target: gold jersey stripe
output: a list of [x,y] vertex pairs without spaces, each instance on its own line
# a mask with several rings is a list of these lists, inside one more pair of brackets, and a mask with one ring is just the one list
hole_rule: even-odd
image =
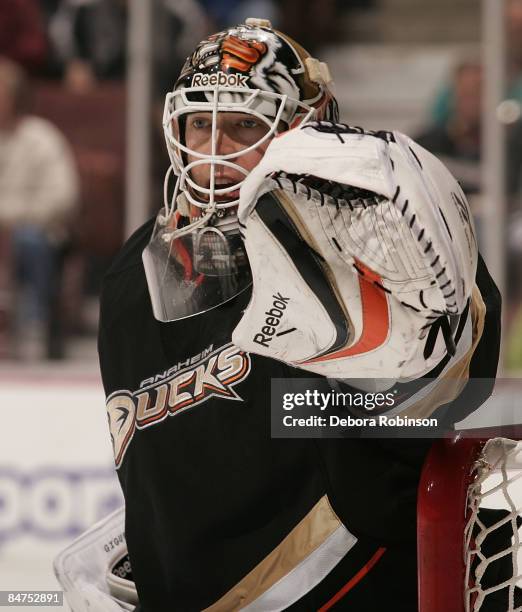
[[[266,557],[239,582],[216,602],[202,612],[232,612],[246,607],[260,597],[269,589],[291,572],[306,559],[340,528],[345,529],[343,525],[332,509],[325,494],[310,511],[290,532],[270,554]],[[352,539],[352,545],[357,541],[346,529]],[[306,590],[300,596],[305,595]]]

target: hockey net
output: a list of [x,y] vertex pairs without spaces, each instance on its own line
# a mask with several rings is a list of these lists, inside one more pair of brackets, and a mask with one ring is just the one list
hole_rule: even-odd
[[434,443],[424,467],[419,490],[418,521],[419,612],[513,612],[522,610],[522,548],[519,528],[522,524],[522,441],[522,428],[513,427],[497,432],[485,430],[473,433],[473,438],[460,434],[451,439],[440,440]]

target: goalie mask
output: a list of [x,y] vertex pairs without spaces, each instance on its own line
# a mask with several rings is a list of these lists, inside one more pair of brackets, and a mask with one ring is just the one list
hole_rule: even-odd
[[[245,23],[216,34],[201,42],[186,62],[173,91],[166,96],[163,124],[171,165],[165,179],[164,209],[158,216],[151,242],[142,254],[155,317],[161,321],[181,319],[208,310],[229,300],[252,284],[250,268],[238,231],[237,212],[240,189],[251,168],[260,158],[273,137],[310,119],[337,119],[337,104],[329,88],[330,76],[326,65],[314,59],[294,41],[272,28],[267,20],[248,19]],[[204,136],[196,146],[188,135],[195,132]],[[223,133],[232,134],[233,146],[225,146]],[[169,186],[173,174],[176,178],[172,193]],[[256,156],[255,163],[244,161]]]
[[[467,314],[474,283],[478,253],[470,210],[460,186],[439,160],[402,134],[394,132],[364,132],[358,128],[319,122],[308,124],[273,141],[260,164],[251,173],[242,188],[239,220],[253,274],[253,298],[233,334],[233,343],[244,350],[274,358],[328,377],[343,379],[387,379],[380,388],[427,374],[449,353],[457,358],[470,348],[471,324]],[[459,343],[456,348],[456,327],[464,326]]]

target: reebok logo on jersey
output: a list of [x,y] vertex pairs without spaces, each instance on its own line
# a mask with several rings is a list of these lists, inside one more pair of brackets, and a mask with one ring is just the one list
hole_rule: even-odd
[[219,348],[204,356],[197,362],[190,365],[180,370],[176,369],[172,375],[165,378],[163,374],[158,381],[153,377],[154,382],[134,392],[125,390],[113,392],[108,398],[106,406],[116,466],[120,466],[127,448],[136,431],[158,424],[169,416],[174,416],[206,401],[211,397],[215,396],[235,401],[243,401],[233,387],[245,379],[250,371],[250,356],[231,343]]
[[192,87],[207,86],[217,86],[215,85],[231,87],[247,87],[248,76],[240,74],[229,74],[219,71],[211,74],[199,73],[194,74],[192,81]]
[[275,298],[271,309],[263,313],[269,316],[265,319],[265,324],[258,333],[254,336],[253,341],[254,342],[268,348],[271,341],[276,333],[276,329],[280,323],[284,312],[286,309],[290,298],[284,297],[279,293],[271,297]]

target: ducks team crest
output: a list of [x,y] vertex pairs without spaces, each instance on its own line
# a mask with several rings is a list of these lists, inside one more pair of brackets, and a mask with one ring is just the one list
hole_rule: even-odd
[[175,416],[206,401],[211,397],[218,397],[235,401],[244,401],[233,388],[250,374],[251,363],[249,355],[231,343],[214,350],[212,346],[192,357],[151,378],[144,380],[137,391],[120,390],[112,393],[107,399],[107,413],[116,466],[119,469],[125,453],[136,430],[144,429],[159,423],[169,416]]

